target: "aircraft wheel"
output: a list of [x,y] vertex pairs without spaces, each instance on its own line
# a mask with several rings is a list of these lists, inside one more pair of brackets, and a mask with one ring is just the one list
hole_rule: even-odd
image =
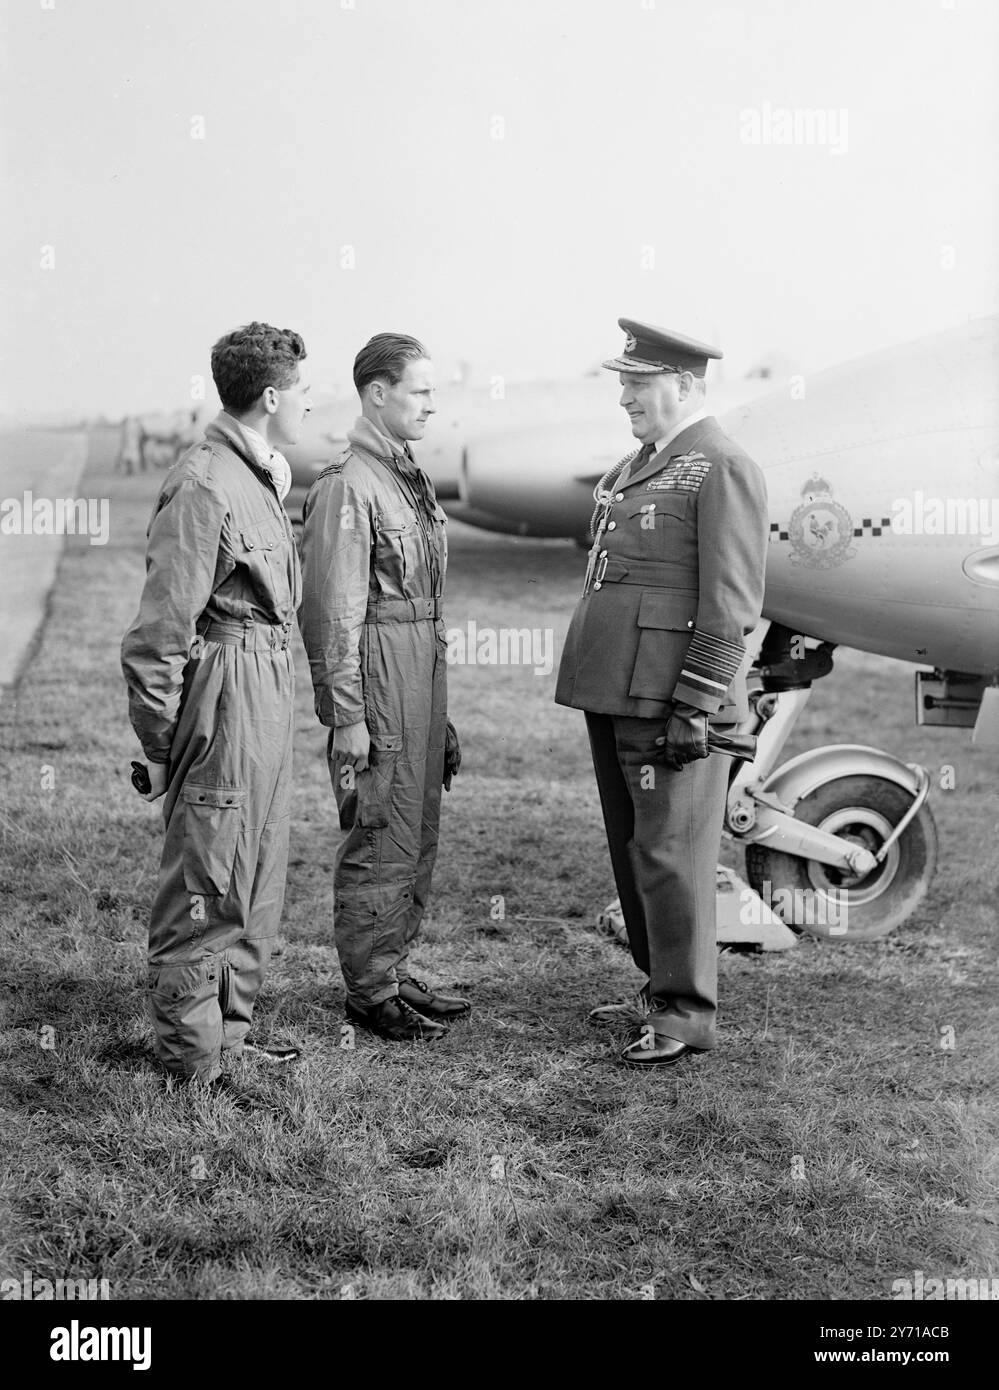
[[[746,847],[747,878],[752,887],[786,924],[816,936],[836,941],[868,941],[884,936],[907,919],[926,896],[935,871],[938,844],[935,823],[926,802],[874,871],[863,876],[753,843]],[[911,794],[892,782],[873,776],[855,775],[832,780],[798,802],[795,808],[795,818],[843,837],[877,853],[911,804]]]

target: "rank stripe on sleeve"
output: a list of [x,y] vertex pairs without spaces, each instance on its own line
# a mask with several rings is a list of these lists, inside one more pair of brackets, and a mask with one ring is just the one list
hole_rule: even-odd
[[740,668],[744,654],[744,647],[695,629],[674,694],[675,699],[684,699],[683,685],[687,684],[689,693],[715,698],[725,693]]

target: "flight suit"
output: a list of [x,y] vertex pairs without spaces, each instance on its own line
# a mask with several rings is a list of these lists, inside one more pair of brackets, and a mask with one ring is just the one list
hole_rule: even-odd
[[[330,730],[327,755],[341,827],[348,831],[337,852],[334,875],[334,935],[349,1002],[366,1009],[396,994],[399,982],[409,979],[408,956],[426,910],[437,847],[447,724],[446,641],[442,605],[447,556],[445,514],[436,501],[432,484],[407,451],[393,445],[363,416],[348,434],[349,450],[316,480],[303,507],[303,597],[299,620],[311,667],[317,717]],[[371,736],[370,768],[357,773],[332,756],[334,729],[364,720]]]
[[730,763],[718,753],[674,771],[655,759],[663,750],[657,743],[676,701],[706,712],[713,726],[730,726],[748,717],[743,640],[758,622],[762,606],[768,525],[765,484],[759,467],[708,417],[688,426],[655,457],[628,455],[602,509],[584,591],[571,620],[557,677],[556,702],[584,710],[611,858],[634,962],[649,978],[650,1022],[656,1031],[705,1051],[714,1045],[717,1000],[715,878]]
[[159,1057],[172,1073],[211,1080],[220,1073],[220,1052],[241,1049],[278,929],[284,898],[290,812],[294,671],[289,645],[302,582],[292,528],[271,480],[239,423],[223,412],[206,430],[206,438],[172,467],[158,496],[148,531],[147,574],[137,617],[122,641],[122,665],[129,691],[129,716],[148,760],[170,764],[163,810],[166,832],[159,879],[150,917],[148,994]]

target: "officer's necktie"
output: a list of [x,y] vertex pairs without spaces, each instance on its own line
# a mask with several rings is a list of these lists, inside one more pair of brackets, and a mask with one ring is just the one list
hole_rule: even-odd
[[649,443],[642,446],[629,465],[627,456],[612,466],[603,476],[594,489],[594,498],[597,504],[592,515],[590,526],[590,535],[595,538],[608,520],[610,502],[616,488],[625,485],[630,475],[642,467],[655,452],[655,444]]
[[637,474],[656,453],[656,446],[654,442],[650,442],[643,445],[629,465],[626,466],[618,480],[618,486],[622,486],[632,477]]

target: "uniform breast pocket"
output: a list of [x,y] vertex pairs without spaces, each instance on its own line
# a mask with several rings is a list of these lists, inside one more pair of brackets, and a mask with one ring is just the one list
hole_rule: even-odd
[[291,599],[292,565],[291,542],[284,527],[275,517],[268,518],[245,526],[240,530],[241,560],[248,573],[255,598],[259,605],[282,621],[286,618]]
[[649,589],[642,593],[637,621],[639,636],[629,693],[631,697],[664,701],[669,700],[680,673],[696,620],[698,596],[696,591]]
[[652,558],[663,558],[664,545],[669,543],[670,533],[694,522],[694,499],[688,494],[680,492],[662,492],[636,498],[628,509],[628,533],[632,543],[637,543],[639,553]]
[[414,513],[401,511],[384,513],[378,519],[376,525],[375,553],[376,576],[383,592],[401,596],[405,594],[407,582],[414,574],[420,562],[420,538],[418,522]]

